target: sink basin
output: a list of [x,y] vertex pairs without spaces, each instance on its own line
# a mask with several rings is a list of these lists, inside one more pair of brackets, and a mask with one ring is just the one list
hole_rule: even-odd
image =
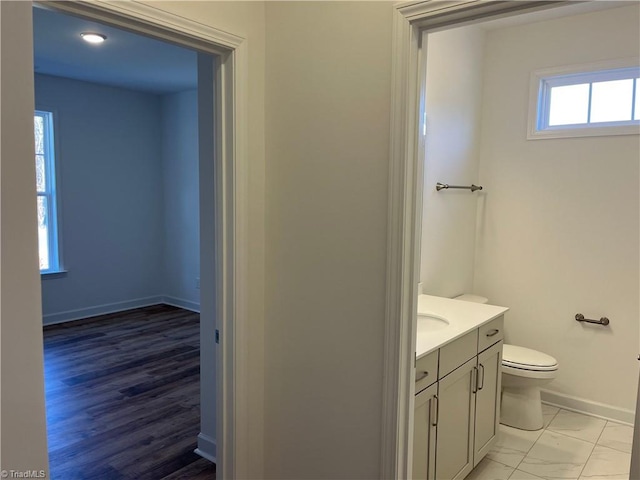
[[434,314],[418,313],[417,317],[419,325],[427,330],[432,331],[439,330],[447,327],[451,324],[448,320],[443,317]]

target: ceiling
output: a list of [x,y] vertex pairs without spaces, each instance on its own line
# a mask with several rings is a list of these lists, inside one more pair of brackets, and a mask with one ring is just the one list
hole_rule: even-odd
[[630,5],[629,1],[606,0],[604,1],[570,1],[562,6],[556,6],[538,11],[525,14],[518,14],[494,20],[490,20],[479,24],[483,29],[492,30],[505,28],[569,16],[583,14],[613,8],[617,8]]
[[[36,7],[33,11],[34,39],[34,68],[37,73],[70,78],[156,94],[165,94],[197,88],[197,53],[191,50],[80,18]],[[107,36],[107,41],[98,45],[93,45],[81,40],[80,32],[96,32]]]

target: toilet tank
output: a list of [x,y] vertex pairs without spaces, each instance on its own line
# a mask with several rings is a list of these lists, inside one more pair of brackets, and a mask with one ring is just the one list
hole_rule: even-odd
[[471,294],[463,294],[456,297],[453,299],[460,300],[469,302],[485,304],[488,303],[488,298],[482,296]]

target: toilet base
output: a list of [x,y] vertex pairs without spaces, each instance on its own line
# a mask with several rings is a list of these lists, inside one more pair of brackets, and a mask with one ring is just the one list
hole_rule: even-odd
[[501,399],[501,410],[500,423],[515,428],[525,430],[540,430],[543,426],[543,420],[540,394],[540,390],[538,386],[534,386],[514,387],[513,386],[503,388]]

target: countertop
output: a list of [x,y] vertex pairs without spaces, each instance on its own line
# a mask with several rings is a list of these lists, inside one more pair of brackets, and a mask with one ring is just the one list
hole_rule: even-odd
[[418,316],[416,343],[416,356],[419,358],[441,347],[462,336],[470,331],[483,325],[505,313],[509,309],[505,307],[469,302],[447,298],[427,295],[418,295],[418,314],[430,314],[445,318],[451,323],[448,327],[437,330],[430,330]]

